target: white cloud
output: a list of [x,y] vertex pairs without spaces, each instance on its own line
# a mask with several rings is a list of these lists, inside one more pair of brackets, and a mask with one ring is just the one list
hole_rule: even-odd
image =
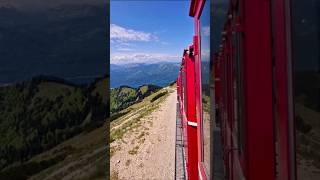
[[176,62],[180,60],[181,58],[181,56],[173,55],[169,54],[151,53],[118,53],[116,54],[111,54],[111,64],[121,64],[140,63],[154,63],[163,61],[164,62]]
[[134,51],[134,49],[130,48],[123,47],[119,47],[118,49],[117,47],[117,51]]
[[156,42],[158,39],[158,37],[151,33],[143,32],[125,28],[117,25],[115,24],[111,24],[110,27],[110,36],[111,42],[117,41],[118,42],[123,42],[136,41],[140,41],[147,42],[155,40]]
[[120,42],[119,45],[128,47],[131,46],[132,46],[132,44],[127,42]]
[[118,42],[116,43],[112,42],[114,43],[112,47],[111,46],[111,51],[115,50],[116,51],[133,51],[134,49],[134,45],[130,43],[124,42]]

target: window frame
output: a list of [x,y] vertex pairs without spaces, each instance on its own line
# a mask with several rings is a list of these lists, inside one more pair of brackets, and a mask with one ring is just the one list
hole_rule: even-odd
[[[213,141],[212,143],[213,138],[212,123],[211,114],[212,112],[209,113],[209,118],[210,128],[209,132],[210,132],[209,144],[210,150],[209,155],[210,153],[210,158],[209,163],[210,163],[209,167],[206,167],[205,160],[205,156],[204,149],[205,151],[204,142],[204,116],[203,97],[203,93],[202,74],[203,76],[202,67],[202,63],[203,61],[201,60],[202,54],[202,47],[200,47],[204,44],[201,42],[202,37],[203,37],[201,32],[202,28],[201,23],[201,19],[203,11],[206,5],[209,6],[209,18],[210,18],[209,22],[209,26],[211,26],[211,21],[210,23],[211,18],[210,14],[211,10],[211,1],[204,1],[201,14],[199,18],[198,17],[199,27],[198,34],[199,40],[199,72],[199,76],[200,82],[199,80],[200,102],[200,119],[201,123],[200,130],[201,141],[200,139],[201,149],[201,164],[206,173],[208,179],[212,176],[213,171],[213,165],[212,161],[213,157],[212,151],[213,153]],[[211,75],[212,67],[211,69],[212,63],[211,51],[210,44],[210,38],[209,41],[209,71],[207,75],[209,76],[209,84],[208,89],[209,87],[209,97],[210,109],[212,109],[211,107],[212,105],[210,101],[212,97],[210,92],[211,86]],[[211,32],[210,35],[211,37]]]

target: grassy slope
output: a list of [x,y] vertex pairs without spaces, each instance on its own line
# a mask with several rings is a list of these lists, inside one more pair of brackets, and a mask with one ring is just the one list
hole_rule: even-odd
[[107,165],[106,163],[108,154],[106,144],[107,140],[106,136],[107,132],[107,123],[105,125],[92,131],[88,133],[83,133],[72,138],[66,141],[54,148],[49,151],[43,153],[34,157],[29,161],[40,161],[52,158],[59,155],[59,154],[67,152],[68,156],[64,160],[57,164],[33,176],[31,179],[37,180],[38,179],[61,179],[67,175],[70,176],[74,176],[75,179],[105,179],[107,176]]
[[[132,132],[139,131],[140,135],[137,137],[139,141],[144,141],[145,132],[139,130],[142,126],[144,117],[146,117],[160,106],[160,105],[175,88],[173,84],[172,86],[166,87],[161,89],[155,93],[148,96],[140,102],[132,105],[125,109],[120,112],[124,114],[123,116],[119,117],[110,123],[110,156],[112,157],[121,147],[115,144],[119,141],[123,141],[124,134]],[[119,178],[116,172],[112,171],[110,175],[111,180],[118,180]],[[137,153],[138,145],[133,148],[127,152],[132,155]]]
[[126,86],[120,86],[122,87],[112,89],[110,93],[110,110],[111,114],[117,113],[118,112],[130,106],[131,105],[140,101],[147,96],[148,96],[153,93],[159,91],[160,87],[152,85],[144,85],[137,88],[133,88]]
[[[303,71],[295,73],[295,126],[297,130],[296,133],[296,140],[298,150],[297,157],[304,160],[310,161],[312,165],[316,167],[319,172],[320,166],[320,110],[319,101],[320,77],[319,73],[310,71]],[[307,168],[311,169],[310,167]]]
[[[104,147],[107,138],[102,135],[107,135],[105,126],[97,128],[97,126],[87,127],[86,125],[92,124],[92,109],[100,108],[100,104],[95,104],[84,118],[82,124],[78,125],[84,129],[83,133],[65,141],[52,148],[50,148],[40,154],[34,156],[23,164],[30,164],[37,162],[36,166],[28,166],[33,168],[38,166],[37,164],[41,165],[41,168],[49,166],[48,170],[44,170],[34,177],[37,179],[43,179],[49,171],[59,167],[65,167],[63,172],[68,171],[72,172],[73,168],[79,169],[82,165],[86,165],[91,171],[87,172],[85,171],[80,173],[79,177],[89,178],[90,179],[102,177],[106,177],[105,164],[107,158],[106,147]],[[60,112],[60,109],[69,109],[71,113],[75,109],[80,109],[85,105],[86,99],[83,89],[69,84],[65,84],[58,82],[48,82],[44,81],[39,83],[37,86],[37,90],[29,101],[27,108],[33,111],[39,111],[38,115],[41,120],[36,124],[45,124],[49,120],[54,120],[56,116],[55,112]],[[7,142],[2,136],[2,144],[10,143],[14,146],[19,147],[23,141],[23,136],[17,136],[15,128],[10,128],[16,122],[5,118],[1,120],[0,117],[1,130],[2,132],[7,131],[15,138],[8,138],[11,140]],[[93,83],[92,88],[88,91],[92,96],[99,95],[106,104],[109,101],[108,96],[107,86],[109,79],[107,78],[103,78]],[[0,93],[8,91],[13,94],[12,97],[7,94],[3,97],[8,99],[1,100],[11,102],[20,97],[21,91],[17,91],[12,87],[6,87],[6,89],[1,89]],[[52,103],[51,108],[47,111],[40,106],[39,102],[49,101],[54,102],[60,98],[62,103]],[[72,162],[68,169],[66,168],[67,162]],[[9,105],[14,111],[16,105]],[[26,91],[25,94],[29,94],[25,87],[22,92]],[[15,163],[8,166],[17,165],[19,168],[19,163]],[[59,173],[54,177],[59,179],[60,173]],[[77,162],[76,158],[80,158],[82,160]],[[26,101],[20,98],[19,101],[23,102]],[[107,113],[108,108],[104,108]],[[90,158],[94,158],[94,160],[89,160]],[[30,133],[27,138],[32,135]],[[22,169],[26,167],[20,166]],[[94,111],[97,115],[97,110]],[[3,128],[6,126],[7,130]],[[38,170],[32,170],[36,172]],[[54,141],[53,139],[49,140]]]
[[[116,119],[110,123],[110,138],[111,142],[115,141],[122,138],[122,137],[127,131],[136,127],[139,126],[139,120],[149,114],[158,107],[161,102],[168,96],[168,88],[164,88],[148,96],[140,102],[132,105],[125,109],[119,112],[126,114]],[[111,150],[111,154],[112,154],[114,150],[112,148]]]
[[[57,179],[66,178],[66,174],[70,174],[68,176],[73,176],[77,179],[106,179],[107,175],[106,172],[107,166],[106,162],[108,153],[107,154],[106,137],[108,124],[106,122],[104,126],[87,133],[83,133],[64,142],[56,147],[33,158],[29,161],[40,161],[52,158],[64,152],[68,152],[68,157],[59,163],[39,173],[30,179]],[[111,132],[111,139],[121,137],[118,135],[125,133],[129,128],[134,128],[134,122],[141,118],[155,109],[161,103],[165,96],[160,97],[152,103],[150,101],[157,95],[167,91],[166,89],[162,89],[157,92],[148,96],[142,101],[131,106],[121,111],[122,112],[128,111],[131,112],[114,120],[110,125],[112,129]],[[127,123],[125,121],[131,116],[136,117]],[[119,126],[116,129],[115,126]],[[112,153],[115,150],[111,150]]]
[[108,86],[109,82],[109,78],[105,78],[101,79],[96,82],[95,83],[92,91],[91,92],[92,95],[98,94],[102,95],[102,99],[105,104],[109,103],[109,90]]
[[[106,170],[107,166],[106,162],[108,158],[107,148],[106,144],[107,140],[106,134],[107,134],[108,121],[106,120],[104,125],[87,133],[85,132],[78,135],[66,141],[55,147],[50,150],[40,154],[32,158],[29,162],[35,161],[38,162],[45,160],[51,159],[58,156],[62,154],[69,154],[64,160],[53,166],[31,177],[30,179],[59,179],[69,177],[73,177],[76,179],[105,179],[108,175]],[[93,95],[97,94],[102,95],[103,102],[107,103],[109,101],[108,96],[109,92],[107,87],[108,83],[108,78],[103,78],[103,79],[96,81],[91,88],[91,94]],[[87,118],[87,119],[91,117],[91,112]]]
[[[320,143],[319,141],[320,137],[320,113],[300,104],[296,104],[295,109],[297,114],[298,114],[305,119],[298,119],[301,121],[302,120],[305,125],[306,123],[308,127],[306,132],[297,131],[297,137],[295,137],[299,139],[299,154],[304,158],[302,159],[307,159],[312,161],[312,164],[318,168],[320,168],[320,151],[319,153]],[[301,129],[302,127],[300,121],[300,126],[296,128]]]

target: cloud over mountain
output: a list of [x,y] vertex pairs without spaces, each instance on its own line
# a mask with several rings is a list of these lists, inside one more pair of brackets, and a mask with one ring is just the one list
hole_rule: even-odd
[[124,42],[133,41],[140,41],[147,42],[155,40],[158,40],[158,37],[151,33],[144,32],[126,28],[115,24],[111,24],[110,27],[110,39],[114,41]]
[[181,57],[176,55],[169,54],[153,53],[117,53],[115,54],[111,54],[111,64],[121,64],[140,63],[146,63],[165,62],[175,62],[179,61]]

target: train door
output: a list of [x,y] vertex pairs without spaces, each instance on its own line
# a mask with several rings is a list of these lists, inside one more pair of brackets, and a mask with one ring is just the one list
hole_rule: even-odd
[[199,179],[211,179],[213,151],[212,146],[212,123],[210,116],[212,115],[210,114],[212,107],[210,101],[211,101],[210,84],[211,78],[210,74],[211,70],[210,57],[210,0],[201,0],[199,1],[191,1],[190,15],[194,17],[195,23],[195,34],[194,38],[195,58],[195,73],[196,77],[195,81],[196,87],[195,86],[196,98],[196,114],[198,127],[197,128],[198,152],[198,163],[197,165],[198,169]]

